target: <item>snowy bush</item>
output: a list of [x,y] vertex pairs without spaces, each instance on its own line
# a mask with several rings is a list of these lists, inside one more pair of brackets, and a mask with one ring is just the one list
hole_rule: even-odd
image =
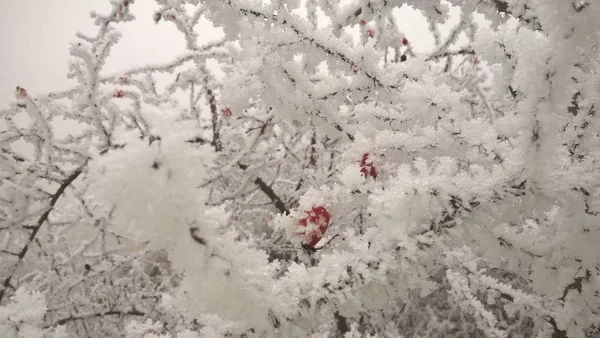
[[[120,38],[119,24],[135,20],[134,0],[112,0],[109,14],[94,13],[97,36],[80,35],[72,46],[69,76],[78,83],[70,90],[36,96],[17,86],[15,103],[2,113],[0,140],[0,326],[14,337],[499,337],[597,337],[600,331],[600,123],[595,111],[600,103],[600,7],[591,2],[558,0],[406,1],[367,0],[343,1],[157,0],[156,24],[175,25],[186,40],[186,49],[170,63],[138,66],[118,74],[104,74],[103,65]],[[400,28],[408,16],[421,18],[429,27],[428,34],[409,36]],[[202,45],[197,23],[206,19],[224,32]],[[72,128],[67,136],[57,136],[56,130],[67,123]]]

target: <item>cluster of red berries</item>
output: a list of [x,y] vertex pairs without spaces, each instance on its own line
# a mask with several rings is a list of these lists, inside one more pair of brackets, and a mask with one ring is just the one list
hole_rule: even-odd
[[[298,221],[299,226],[303,227],[307,227],[308,224],[316,225],[319,228],[307,234],[303,229],[299,234],[302,235],[310,235],[310,241],[306,245],[313,247],[322,239],[328,227],[331,217],[326,208],[322,206],[314,206],[311,210],[305,212],[307,215]],[[377,178],[377,172],[373,163],[369,161],[369,153],[364,153],[360,162],[360,170],[365,178],[369,177],[373,178]]]
[[[374,37],[375,33],[374,29],[371,27],[367,27],[366,31],[365,29],[365,34],[369,37]],[[362,19],[359,21],[359,25],[362,27],[366,27],[367,25],[367,21],[363,19]],[[408,46],[409,42],[407,38],[405,36],[402,40],[402,45],[404,46]]]
[[[163,17],[162,13],[158,12],[155,12],[153,16],[153,19],[155,23],[158,23]],[[167,14],[164,18],[165,20],[169,21],[174,21],[175,19],[175,15],[171,14]]]
[[[374,36],[374,32],[373,28],[369,27],[368,27],[365,32],[365,33],[368,37],[372,37]],[[363,19],[361,19],[359,23],[361,27],[365,27],[367,24],[367,22]]]

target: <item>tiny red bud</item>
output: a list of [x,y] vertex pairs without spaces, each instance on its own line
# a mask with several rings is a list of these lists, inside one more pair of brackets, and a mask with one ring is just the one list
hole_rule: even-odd
[[474,58],[473,62],[476,66],[479,62],[478,58]]
[[26,97],[27,95],[27,91],[23,88],[18,86],[16,87],[17,95],[20,97]]
[[402,40],[402,44],[405,46],[407,46],[409,42],[407,39],[408,38],[403,38]]
[[156,24],[157,23],[158,23],[162,17],[162,14],[159,12],[155,12],[154,16],[153,17],[153,18]]
[[366,35],[369,37],[373,37],[374,35],[374,30],[370,28],[368,30],[367,28]]
[[370,154],[368,153],[364,153],[360,162],[360,170],[362,174],[365,178],[371,177],[373,178],[377,178],[377,172],[375,167],[372,162],[367,163]]
[[123,96],[125,95],[123,91],[124,90],[119,90],[121,89],[117,90],[113,96],[119,98],[125,97]]
[[232,113],[230,108],[228,107],[226,107],[221,110],[224,116],[228,117],[232,116]]
[[35,168],[33,166],[29,166],[27,170],[31,173],[35,172]]
[[129,4],[129,0],[124,0],[123,3],[124,6],[128,6]]
[[360,26],[364,26],[368,23],[363,19],[361,19],[360,22]]

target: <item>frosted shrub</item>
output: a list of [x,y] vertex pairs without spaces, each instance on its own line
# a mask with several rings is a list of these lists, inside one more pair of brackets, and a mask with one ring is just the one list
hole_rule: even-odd
[[[599,58],[600,7],[592,2],[555,0],[411,1],[339,1],[157,0],[154,22],[177,27],[187,45],[175,59],[160,65],[141,65],[117,74],[104,74],[103,65],[120,38],[119,24],[134,20],[134,0],[112,0],[109,14],[92,14],[98,28],[96,36],[78,35],[72,46],[69,76],[77,82],[71,90],[36,96],[17,86],[15,104],[1,113],[0,154],[0,323],[11,335],[102,337],[595,337],[600,327],[600,126],[596,111],[600,102]],[[430,30],[421,35],[403,31],[409,15],[421,18]],[[208,40],[197,27],[205,19],[224,33]],[[68,137],[56,137],[55,128],[66,121],[76,125]],[[22,306],[24,320],[14,319]]]

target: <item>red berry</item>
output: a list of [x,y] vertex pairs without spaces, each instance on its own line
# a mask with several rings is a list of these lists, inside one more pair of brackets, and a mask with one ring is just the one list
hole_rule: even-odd
[[27,170],[32,173],[36,170],[35,169],[33,166],[29,166]]
[[360,164],[361,168],[360,170],[364,177],[366,178],[370,177],[375,178],[377,177],[377,173],[375,167],[372,162],[367,163],[369,155],[369,153],[364,153],[361,160]]
[[18,86],[16,87],[17,93],[20,97],[26,97],[27,95],[27,91],[23,88]]
[[[307,245],[313,247],[318,243],[323,236],[326,231],[329,224],[330,219],[330,215],[326,208],[321,206],[312,207],[312,211],[306,211],[307,216],[299,220],[299,225],[305,227],[310,223],[318,226],[318,230],[314,230],[312,233],[308,233],[313,236],[311,236],[310,241]],[[304,231],[299,233],[302,235],[307,235]]]
[[361,19],[360,22],[360,26],[364,26],[368,23],[363,19]]
[[402,44],[405,46],[407,46],[409,42],[408,42],[407,38],[403,38],[402,40]]
[[123,90],[119,89],[120,90],[117,90],[113,96],[119,98],[120,98],[124,97],[124,93]]
[[473,62],[476,66],[479,62],[478,58],[474,58]]
[[232,115],[231,109],[228,107],[226,107],[221,110],[224,116],[229,117]]
[[368,30],[367,28],[366,35],[369,37],[373,37],[374,35],[374,30],[370,28]]

